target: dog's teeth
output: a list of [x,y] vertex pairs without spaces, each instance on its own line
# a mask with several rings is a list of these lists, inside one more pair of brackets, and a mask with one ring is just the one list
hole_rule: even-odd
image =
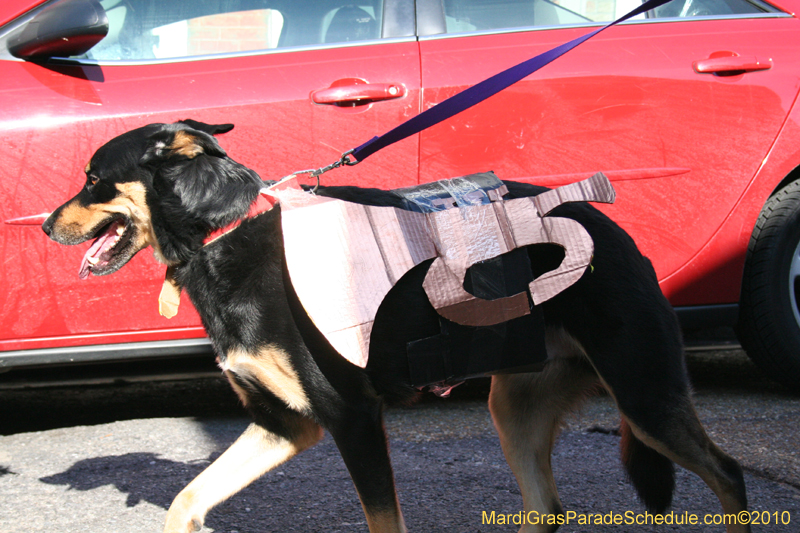
[[95,257],[89,257],[87,260],[89,264],[94,265],[95,265],[99,262],[99,258]]
[[124,233],[125,229],[125,226],[122,226],[122,225],[118,227],[116,231],[117,235],[120,236]]

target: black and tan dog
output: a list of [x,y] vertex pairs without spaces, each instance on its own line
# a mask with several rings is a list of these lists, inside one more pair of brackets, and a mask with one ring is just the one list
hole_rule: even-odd
[[[72,245],[97,238],[84,259],[80,275],[107,275],[119,269],[137,252],[151,245],[158,259],[174,268],[175,278],[188,294],[201,317],[225,374],[254,420],[237,441],[177,496],[167,515],[165,532],[176,533],[198,529],[208,511],[272,468],[321,440],[323,428],[332,435],[352,476],[372,533],[406,531],[397,499],[381,414],[385,402],[410,402],[419,392],[410,384],[406,343],[437,334],[440,323],[421,286],[429,261],[410,270],[389,293],[379,310],[372,334],[369,363],[363,370],[338,355],[309,320],[288,280],[282,245],[280,206],[243,221],[237,228],[206,244],[204,240],[213,231],[243,217],[264,184],[255,173],[230,159],[212,136],[233,128],[186,121],[173,124],[153,124],[122,134],[99,149],[86,167],[87,183],[78,195],[56,210],[42,227],[55,242]],[[574,203],[556,207],[557,216],[575,219],[586,228],[596,244],[592,266],[578,282],[541,306],[546,326],[547,360],[539,372],[493,375],[489,404],[506,458],[519,482],[526,512],[563,513],[550,466],[550,455],[562,416],[593,388],[601,385],[613,397],[622,415],[622,458],[637,493],[651,512],[662,512],[670,505],[674,486],[673,461],[699,475],[717,495],[726,514],[747,509],[741,467],[709,440],[693,409],[677,319],[660,290],[652,266],[622,229],[587,203]],[[319,194],[371,205],[399,205],[397,197],[385,191],[345,187],[321,188]],[[558,265],[561,256],[548,247],[530,256],[536,272],[546,272]],[[511,197],[533,196],[545,189],[507,181]],[[558,525],[527,525],[521,531],[554,531]],[[728,532],[750,531],[746,525],[728,525]]]

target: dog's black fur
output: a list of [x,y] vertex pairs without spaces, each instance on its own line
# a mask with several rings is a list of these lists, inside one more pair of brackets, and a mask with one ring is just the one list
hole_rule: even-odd
[[[204,246],[208,233],[244,216],[263,183],[255,173],[229,158],[211,135],[228,131],[232,125],[213,126],[189,120],[174,124],[153,124],[121,135],[97,150],[87,167],[87,185],[77,196],[54,212],[42,229],[57,242],[73,244],[95,237],[114,220],[122,220],[127,230],[119,246],[93,270],[97,276],[117,270],[140,249],[151,244],[160,260],[174,267],[175,277],[197,309],[224,370],[255,422],[238,443],[179,495],[168,514],[166,531],[188,531],[202,520],[208,509],[271,467],[319,440],[319,425],[331,433],[355,482],[371,531],[403,531],[382,422],[384,402],[411,402],[420,392],[410,384],[406,343],[439,333],[439,320],[421,286],[430,261],[416,266],[397,283],[381,305],[373,328],[368,366],[361,370],[336,353],[305,313],[289,281],[284,258],[279,205]],[[622,457],[636,490],[649,510],[661,513],[670,505],[674,483],[672,460],[698,473],[717,493],[726,512],[734,513],[747,508],[741,467],[708,440],[693,411],[677,319],[660,290],[650,261],[640,254],[631,238],[611,220],[585,202],[559,206],[551,215],[575,219],[587,230],[596,244],[592,266],[577,283],[540,306],[547,326],[549,359],[540,373],[494,376],[490,404],[506,455],[522,485],[526,512],[562,513],[549,468],[549,456],[561,414],[593,387],[602,386],[613,396],[623,416]],[[370,205],[401,207],[398,197],[385,191],[353,187],[322,187],[319,194]],[[564,254],[558,247],[545,245],[528,249],[535,275],[556,268]],[[508,181],[509,198],[532,196],[546,189]],[[287,449],[286,456],[261,465],[258,453]],[[244,457],[253,463],[247,475],[237,471]],[[212,488],[230,475],[231,489]],[[748,531],[747,527],[730,526],[728,531]]]

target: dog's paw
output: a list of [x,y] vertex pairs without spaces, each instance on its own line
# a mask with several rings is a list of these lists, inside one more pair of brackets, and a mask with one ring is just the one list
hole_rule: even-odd
[[203,527],[203,517],[194,516],[189,512],[184,509],[181,509],[173,504],[170,508],[168,512],[165,526],[164,533],[192,533],[200,531]]
[[199,532],[203,526],[202,520],[195,518],[193,518],[187,521],[177,521],[168,519],[164,529],[164,533],[192,533]]

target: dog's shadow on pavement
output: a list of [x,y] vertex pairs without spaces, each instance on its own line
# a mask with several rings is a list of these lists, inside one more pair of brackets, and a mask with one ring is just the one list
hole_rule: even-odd
[[[207,517],[203,531],[262,531],[266,523],[272,531],[316,531],[317,525],[334,523],[343,527],[342,531],[359,531],[367,529],[357,496],[345,467],[331,439],[327,438],[317,446],[263,476],[228,501],[214,507]],[[69,490],[90,491],[109,485],[126,495],[125,505],[130,508],[145,502],[167,510],[177,494],[220,455],[222,451],[214,451],[207,459],[185,462],[171,460],[149,452],[136,452],[80,460],[63,472],[40,478],[46,484],[66,486]],[[298,515],[305,519],[306,528],[298,525]],[[316,524],[308,528],[309,518]]]
[[65,485],[74,490],[88,491],[107,485],[111,485],[121,492],[127,494],[126,507],[133,507],[144,501],[167,509],[175,496],[214,459],[220,454],[216,452],[207,460],[184,463],[162,458],[153,453],[137,452],[113,456],[97,457],[79,461],[62,473],[40,478],[42,482],[55,485]]
[[[327,435],[321,443],[263,476],[229,500],[217,506],[208,514],[203,531],[265,531],[346,533],[367,531],[367,525],[353,484],[332,439]],[[449,525],[478,526],[482,532],[504,531],[502,526],[480,527],[481,509],[517,509],[522,502],[494,437],[485,437],[464,444],[459,442],[422,443],[394,442],[392,447],[398,468],[398,488],[405,501],[406,520],[415,531],[433,531]],[[206,459],[189,462],[171,460],[147,451],[82,459],[63,472],[39,479],[43,483],[65,486],[70,490],[91,491],[109,485],[126,495],[125,505],[130,508],[145,502],[164,510],[163,517],[175,496],[221,453],[216,451]],[[435,514],[429,509],[431,501],[437,502]],[[504,471],[498,475],[498,466]]]

